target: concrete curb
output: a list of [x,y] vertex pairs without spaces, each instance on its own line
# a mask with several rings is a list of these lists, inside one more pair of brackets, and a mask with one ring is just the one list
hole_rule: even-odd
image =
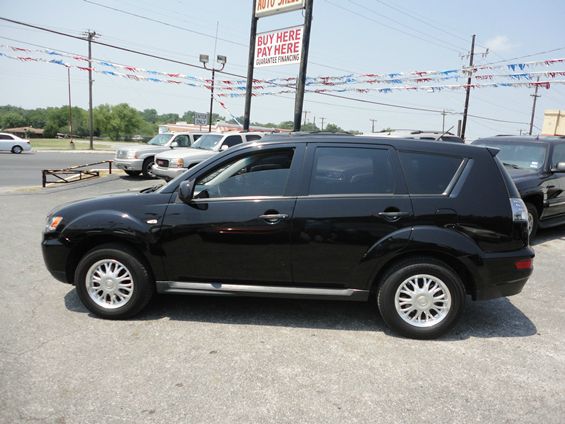
[[31,152],[34,153],[48,152],[49,153],[69,153],[73,154],[86,153],[91,153],[96,154],[94,153],[109,154],[114,154],[116,150],[60,150],[40,149],[38,150],[32,149]]

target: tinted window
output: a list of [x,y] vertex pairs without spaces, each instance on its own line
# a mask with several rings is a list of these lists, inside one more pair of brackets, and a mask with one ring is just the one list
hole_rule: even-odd
[[193,134],[192,136],[194,141],[198,140],[201,136],[201,134]]
[[9,135],[4,134],[0,134],[0,139],[7,140],[13,140],[13,138]]
[[316,149],[311,179],[309,194],[313,195],[332,194],[394,193],[394,180],[389,151],[385,149],[342,147],[343,148],[321,147]]
[[249,141],[253,141],[258,140],[262,138],[260,135],[246,135],[246,139],[249,143]]
[[242,137],[238,135],[237,136],[233,135],[235,136],[228,136],[225,140],[223,144],[223,146],[227,145],[228,147],[232,147],[234,146],[242,143]]
[[400,152],[400,157],[403,170],[406,177],[409,190],[411,194],[439,194],[443,193],[449,184],[462,161],[461,158],[431,154],[404,152]]
[[553,157],[551,165],[554,167],[560,162],[565,162],[565,144],[554,145]]
[[195,190],[195,198],[210,198],[256,196],[280,196],[284,194],[293,156],[293,150],[285,149],[249,155],[237,158],[221,165],[197,179]]

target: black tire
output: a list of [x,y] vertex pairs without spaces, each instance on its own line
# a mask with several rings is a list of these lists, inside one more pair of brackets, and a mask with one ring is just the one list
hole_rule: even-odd
[[[125,246],[118,244],[104,244],[90,251],[82,258],[77,267],[75,274],[75,285],[78,296],[86,308],[97,316],[108,319],[123,319],[131,317],[138,313],[148,304],[152,297],[155,289],[155,285],[148,268],[134,251]],[[115,261],[122,265],[130,273],[132,285],[131,296],[123,305],[114,308],[107,304],[109,299],[104,295],[104,299],[97,299],[107,306],[100,305],[94,298],[98,294],[92,294],[92,289],[89,293],[87,276],[92,267],[104,260]],[[118,296],[123,296],[118,291]]]
[[17,145],[16,145],[12,147],[11,152],[15,154],[18,154],[22,153],[23,149],[21,146]]
[[[405,337],[417,339],[431,339],[436,338],[446,333],[455,325],[463,310],[465,299],[465,291],[463,283],[457,273],[446,264],[433,258],[419,257],[403,261],[393,266],[383,277],[377,293],[377,301],[379,310],[383,319],[391,330]],[[441,282],[451,298],[451,303],[448,311],[442,318],[439,313],[433,316],[434,309],[429,314],[439,322],[425,326],[420,326],[414,322],[415,317],[421,318],[423,313],[416,309],[405,318],[413,321],[414,325],[405,320],[396,309],[396,296],[400,286],[406,284],[407,280],[418,275],[430,276]],[[419,288],[424,286],[424,281],[422,277],[416,281]],[[434,305],[445,306],[442,300],[438,300]],[[434,282],[435,286],[429,287],[440,287],[440,283]],[[404,296],[399,291],[399,296]],[[417,309],[421,305],[416,305]]]
[[530,240],[534,239],[537,233],[539,225],[539,215],[536,206],[530,203],[525,203],[528,211],[528,226],[529,236]]
[[151,171],[152,166],[153,168],[154,162],[154,157],[149,157],[144,160],[142,167],[142,173],[145,178],[155,178],[155,176]]
[[134,177],[138,177],[140,175],[141,171],[131,171],[125,170],[125,173],[129,176]]

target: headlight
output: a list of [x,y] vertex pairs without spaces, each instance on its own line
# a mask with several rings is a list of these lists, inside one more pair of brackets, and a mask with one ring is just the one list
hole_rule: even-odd
[[53,216],[49,218],[48,217],[47,223],[45,229],[46,232],[50,232],[55,231],[60,224],[62,222],[63,218],[62,216]]
[[132,150],[128,150],[130,151],[127,151],[126,156],[127,159],[132,159],[136,158],[136,152]]
[[170,162],[169,166],[171,167],[182,168],[184,167],[184,160],[181,158],[174,160]]

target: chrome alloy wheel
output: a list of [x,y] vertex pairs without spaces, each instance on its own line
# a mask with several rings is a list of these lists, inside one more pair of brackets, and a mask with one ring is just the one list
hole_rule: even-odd
[[125,305],[131,299],[134,289],[134,282],[130,272],[123,264],[116,260],[112,259],[103,259],[93,264],[88,270],[86,277],[86,286],[89,297],[98,305],[106,309],[115,309]]
[[534,228],[534,215],[530,212],[528,210],[528,235],[531,236],[533,228]]
[[449,290],[443,281],[433,275],[419,274],[410,277],[400,284],[395,295],[395,307],[397,312],[402,319],[409,324],[416,327],[430,327],[438,324],[445,319],[451,308],[451,295]]

